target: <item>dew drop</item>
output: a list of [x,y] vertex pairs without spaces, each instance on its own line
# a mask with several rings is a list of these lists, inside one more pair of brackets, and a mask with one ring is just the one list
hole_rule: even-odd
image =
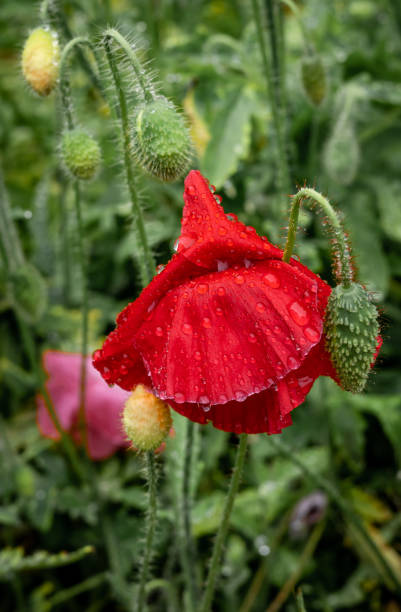
[[205,405],[203,406],[202,407],[203,412],[207,413],[208,412],[209,412],[211,408],[210,404],[209,406]]
[[316,342],[320,339],[320,335],[318,331],[315,329],[311,327],[307,327],[304,331],[306,338],[312,342]]
[[98,349],[93,352],[92,357],[93,361],[96,361],[102,358],[103,354],[102,350],[100,349]]
[[240,390],[235,392],[235,398],[236,400],[241,402],[243,401],[247,398],[247,394],[244,392]]
[[313,382],[313,378],[306,376],[298,379],[298,383],[301,388],[303,388]]
[[201,361],[202,357],[200,352],[199,351],[195,351],[194,356],[195,360],[200,361]]
[[165,269],[165,265],[161,264],[156,267],[156,274],[159,274]]
[[221,198],[223,197],[217,194],[215,194],[214,197],[215,201],[219,204],[221,204],[223,198]]
[[225,295],[225,291],[224,287],[218,287],[217,289],[217,293],[219,296],[223,296]]
[[297,325],[302,326],[306,325],[309,319],[309,315],[300,303],[296,301],[291,304],[288,308],[290,315],[293,320]]
[[174,398],[177,403],[184,403],[185,401],[185,397],[183,393],[177,392],[176,394],[175,392]]
[[181,239],[177,238],[174,243],[173,248],[174,251],[177,251],[179,246],[179,240]]
[[257,342],[257,338],[255,334],[251,333],[248,336],[248,338],[251,343],[255,343]]
[[210,186],[209,184],[209,188],[212,193],[214,193],[216,191],[216,187],[215,186],[211,184]]
[[163,336],[163,331],[162,327],[158,326],[159,327],[156,327],[155,331],[155,335],[159,337]]
[[287,360],[287,364],[290,369],[294,369],[300,366],[299,362],[295,357],[291,356],[289,356]]
[[271,273],[266,273],[263,278],[263,282],[268,286],[272,288],[279,288],[281,283],[280,284],[280,280],[275,274]]
[[204,283],[200,283],[199,285],[198,283],[197,289],[196,289],[199,294],[205,294],[208,290],[208,285]]
[[222,316],[223,315],[223,311],[222,308],[218,307],[215,310],[215,311],[218,316]]
[[204,317],[202,321],[202,326],[207,329],[212,327],[211,321],[210,318],[206,317]]
[[264,313],[266,309],[265,305],[261,302],[259,302],[256,304],[256,308],[257,312],[262,313]]
[[182,327],[182,330],[184,334],[189,335],[192,333],[192,326],[190,324],[186,323],[184,323]]
[[238,274],[234,276],[234,282],[239,285],[242,285],[244,282],[244,277],[242,275]]
[[203,395],[199,397],[199,403],[207,405],[209,404],[209,410],[210,408],[210,400],[208,396],[207,395]]
[[233,213],[228,213],[227,212],[226,217],[229,221],[237,221],[237,216]]
[[124,376],[128,373],[128,367],[126,365],[122,364],[119,369],[120,374]]
[[218,402],[221,403],[226,403],[228,401],[228,397],[224,394],[221,394],[218,399]]
[[107,381],[111,378],[112,375],[109,368],[105,366],[102,373],[103,374],[103,378]]

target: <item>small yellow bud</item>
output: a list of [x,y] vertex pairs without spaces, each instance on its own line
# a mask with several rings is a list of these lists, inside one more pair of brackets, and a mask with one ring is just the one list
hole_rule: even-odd
[[123,425],[126,435],[132,442],[135,447],[142,451],[151,451],[156,449],[160,446],[167,436],[172,426],[172,420],[169,407],[166,403],[159,399],[142,385],[137,385],[134,391],[125,403],[123,414]]
[[26,42],[23,50],[22,59],[22,70],[25,78],[34,91],[43,96],[48,96],[55,86],[58,77],[59,67],[59,45],[56,32],[49,29],[41,28],[37,28],[31,33]]

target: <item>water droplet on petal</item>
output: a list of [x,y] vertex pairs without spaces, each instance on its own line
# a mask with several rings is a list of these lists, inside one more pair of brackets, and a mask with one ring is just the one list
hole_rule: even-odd
[[178,403],[184,403],[185,401],[185,397],[183,393],[177,392],[174,396],[174,400]]
[[208,396],[207,395],[203,395],[199,397],[199,403],[204,404],[210,404],[210,400]]
[[216,187],[215,186],[211,184],[210,186],[209,184],[209,188],[212,193],[214,193],[216,191]]
[[224,226],[220,226],[218,230],[219,235],[223,236],[227,234],[227,230]]
[[200,283],[197,287],[197,289],[196,289],[199,294],[205,294],[208,290],[208,285],[205,283]]
[[128,373],[128,367],[126,365],[122,364],[119,369],[120,374],[124,376]]
[[103,369],[102,374],[104,379],[107,381],[111,378],[112,375],[109,368],[105,366]]
[[226,217],[229,221],[236,221],[238,220],[237,215],[236,215],[233,213],[228,213],[227,212]]
[[320,333],[315,329],[310,327],[306,327],[304,331],[306,338],[312,342],[317,342],[320,338]]
[[182,330],[184,334],[189,335],[192,333],[192,326],[190,324],[186,323],[184,323],[182,327]]
[[300,363],[299,362],[295,357],[291,356],[289,356],[287,360],[287,364],[290,369],[294,369],[298,367],[299,367]]
[[161,264],[156,267],[156,274],[159,274],[165,269],[165,265]]
[[228,262],[224,261],[217,260],[217,268],[218,272],[225,271],[228,267]]
[[235,392],[235,398],[236,400],[241,402],[243,401],[247,398],[247,394],[244,392],[240,390]]
[[204,405],[203,407],[202,405],[202,410],[206,413],[210,411],[211,407],[210,405]]
[[257,312],[262,313],[264,313],[266,309],[265,305],[261,302],[259,302],[256,304],[256,308]]
[[298,379],[298,383],[301,388],[302,388],[308,385],[313,382],[313,378],[306,376]]
[[179,246],[179,240],[181,239],[177,238],[174,243],[173,248],[174,251],[177,251]]
[[215,311],[218,316],[222,316],[223,315],[223,311],[220,307],[216,307]]
[[202,326],[205,328],[211,328],[212,325],[211,322],[210,318],[206,317],[204,317],[202,321]]
[[219,204],[221,204],[222,200],[223,199],[221,195],[215,194],[214,197],[215,201]]
[[159,337],[163,336],[163,331],[162,327],[158,326],[159,327],[156,327],[155,331],[155,335]]
[[242,285],[244,282],[244,277],[241,275],[240,274],[236,274],[234,278],[234,282],[239,285]]
[[263,282],[268,286],[272,288],[279,288],[281,283],[279,278],[274,274],[269,272],[270,273],[265,274],[263,278]]
[[217,293],[219,296],[223,296],[225,295],[225,291],[224,287],[218,287],[217,289]]
[[307,311],[303,308],[304,307],[295,300],[288,308],[291,317],[297,325],[302,326],[306,325],[309,319],[309,315]]
[[102,350],[100,349],[98,349],[93,352],[92,357],[93,361],[96,361],[102,358],[103,354]]
[[228,401],[228,397],[224,394],[221,394],[218,399],[218,403],[226,403]]
[[200,352],[199,351],[195,351],[194,356],[195,360],[200,361],[201,361],[202,357]]
[[251,333],[248,336],[248,338],[251,343],[255,343],[257,342],[257,338],[255,334]]

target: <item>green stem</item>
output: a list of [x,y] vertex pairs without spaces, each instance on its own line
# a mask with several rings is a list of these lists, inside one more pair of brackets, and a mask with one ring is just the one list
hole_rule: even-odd
[[[132,609],[127,582],[126,582],[121,562],[121,554],[119,548],[119,543],[116,538],[114,531],[106,512],[103,512],[101,519],[101,526],[103,534],[104,542],[107,553],[108,559],[112,574],[112,584],[115,594],[119,600],[126,608],[128,610]],[[102,500],[97,487],[94,490],[96,496],[100,504],[104,504]]]
[[146,535],[145,544],[139,576],[139,582],[136,611],[143,612],[146,602],[146,584],[148,579],[149,569],[153,551],[153,544],[156,526],[157,512],[157,492],[156,488],[157,478],[155,461],[155,456],[153,451],[149,451],[145,454],[148,489],[148,509],[146,517]]
[[210,612],[215,589],[215,584],[221,569],[220,565],[223,545],[229,528],[229,521],[235,498],[238,490],[244,464],[246,453],[248,434],[241,434],[238,446],[235,463],[228,492],[225,501],[221,520],[214,545],[203,599],[200,608],[199,612]]
[[0,170],[0,237],[3,245],[5,257],[7,261],[8,268],[12,272],[24,263],[24,257],[20,243],[12,217],[10,204],[8,198],[1,169]]
[[193,569],[196,565],[195,560],[195,553],[193,543],[191,528],[191,509],[190,486],[190,480],[192,464],[192,453],[195,424],[187,418],[186,430],[184,464],[182,485],[181,511],[183,538],[180,548],[181,558],[181,563],[184,574],[188,596],[188,612],[192,612],[195,608],[196,589],[195,578]]
[[145,101],[150,102],[154,99],[154,95],[148,83],[146,83],[142,67],[133,48],[123,36],[115,29],[110,28],[105,31],[104,36],[105,42],[112,38],[124,50],[131,64],[144,95]]
[[303,594],[301,589],[300,587],[297,591],[296,596],[296,602],[297,612],[307,612],[306,609],[304,602]]
[[126,98],[123,89],[120,75],[111,49],[110,40],[111,36],[107,35],[104,40],[104,44],[107,57],[118,97],[117,115],[120,120],[123,143],[124,155],[124,164],[133,213],[136,221],[136,229],[139,238],[138,242],[139,246],[138,258],[140,269],[142,284],[145,285],[149,283],[155,272],[155,263],[148,243],[142,211],[135,185],[134,172],[131,157],[131,144],[129,120],[128,108]]
[[359,516],[355,512],[349,502],[343,498],[337,488],[328,481],[320,476],[312,472],[283,441],[276,436],[270,436],[269,441],[280,454],[285,457],[300,469],[301,472],[316,486],[324,490],[331,500],[335,503],[362,538],[371,552],[377,560],[386,575],[387,575],[399,594],[401,594],[401,582],[391,566],[379,548],[370,536]]
[[298,191],[296,195],[292,197],[292,202],[287,239],[282,261],[288,262],[290,261],[295,242],[299,215],[299,211],[301,202],[311,200],[319,207],[324,214],[333,239],[333,252],[335,262],[339,264],[334,268],[338,281],[342,283],[345,287],[349,287],[353,280],[353,271],[349,249],[341,223],[337,214],[328,200],[321,194],[312,188],[304,187]]
[[88,318],[89,314],[88,301],[88,292],[87,271],[86,258],[84,246],[84,234],[80,193],[80,186],[77,180],[74,184],[76,213],[78,226],[78,254],[81,270],[82,296],[82,302],[81,311],[82,315],[81,328],[81,358],[80,373],[79,396],[79,417],[78,422],[82,440],[86,450],[88,453],[88,446],[86,422],[85,407],[87,368],[88,336]]
[[290,189],[290,175],[287,154],[285,132],[285,109],[283,108],[281,92],[282,87],[279,62],[279,55],[277,41],[277,35],[273,8],[270,0],[267,3],[269,11],[268,31],[270,42],[270,54],[266,42],[264,25],[265,21],[265,14],[260,4],[260,0],[252,0],[253,14],[256,26],[259,45],[261,53],[263,65],[271,108],[272,112],[276,138],[277,166],[277,177],[278,189],[282,197],[289,193]]

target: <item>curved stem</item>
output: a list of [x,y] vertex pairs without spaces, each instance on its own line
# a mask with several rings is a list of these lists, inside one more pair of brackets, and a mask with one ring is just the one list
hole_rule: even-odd
[[80,373],[79,396],[79,416],[78,420],[82,441],[88,453],[88,446],[86,422],[85,406],[87,368],[88,336],[88,318],[89,314],[88,303],[88,291],[87,272],[86,257],[84,249],[84,242],[83,240],[84,234],[82,218],[82,212],[79,182],[76,180],[74,185],[76,214],[78,226],[78,254],[81,270],[82,296],[82,302],[81,311],[82,315],[81,332],[81,358]]
[[289,226],[286,244],[282,260],[288,263],[290,261],[295,242],[298,222],[299,212],[301,202],[311,200],[318,206],[325,215],[333,240],[333,249],[335,262],[339,264],[334,267],[337,280],[348,288],[353,281],[353,273],[349,249],[343,228],[336,212],[328,200],[322,194],[311,188],[305,187],[300,189],[292,199],[292,203],[290,215]]
[[142,211],[135,185],[134,173],[131,158],[131,144],[129,120],[127,102],[122,86],[120,75],[115,62],[110,43],[110,35],[104,39],[105,49],[111,72],[118,97],[117,113],[120,120],[123,143],[124,157],[124,164],[129,192],[133,211],[136,222],[136,230],[138,234],[139,249],[138,258],[140,269],[142,284],[148,284],[155,272],[155,263],[148,243]]
[[225,500],[222,517],[215,541],[211,560],[203,599],[200,608],[200,612],[208,612],[210,611],[215,589],[215,584],[221,569],[220,564],[223,546],[227,533],[229,525],[229,521],[234,502],[238,489],[245,459],[248,434],[241,434],[238,446],[235,463],[227,496]]
[[153,450],[145,453],[146,465],[146,471],[148,486],[148,509],[146,517],[146,533],[145,546],[139,576],[139,585],[136,610],[138,612],[143,612],[146,601],[146,586],[153,549],[153,543],[156,525],[157,509],[157,503],[156,486],[157,478],[155,460],[155,456]]
[[105,31],[104,36],[106,42],[109,39],[114,39],[124,51],[129,59],[142,90],[146,101],[149,102],[154,99],[153,93],[143,77],[143,70],[134,50],[126,39],[114,28],[110,28]]
[[[279,192],[283,196],[289,192],[290,186],[290,175],[287,155],[285,135],[285,110],[282,103],[281,90],[282,85],[281,80],[280,70],[277,57],[277,45],[274,15],[273,9],[269,19],[268,30],[271,43],[271,52],[269,53],[263,25],[265,21],[265,15],[260,4],[260,0],[252,0],[253,12],[261,54],[273,119],[276,136],[277,164],[277,180]],[[270,1],[268,6],[272,9]]]
[[181,511],[183,536],[183,540],[180,547],[181,557],[181,563],[185,578],[186,586],[188,594],[188,612],[192,612],[195,608],[196,586],[193,568],[195,567],[194,550],[191,529],[191,510],[190,487],[190,480],[192,464],[192,452],[195,424],[187,418],[186,427],[185,452],[184,459],[184,467],[182,483]]
[[335,486],[324,478],[312,472],[282,440],[274,436],[270,436],[269,441],[280,454],[285,457],[298,467],[305,476],[318,487],[324,490],[332,501],[336,504],[359,534],[362,537],[368,548],[377,560],[395,587],[398,593],[401,594],[401,583],[398,577],[384,555],[369,534],[363,522],[346,499],[345,500]]

